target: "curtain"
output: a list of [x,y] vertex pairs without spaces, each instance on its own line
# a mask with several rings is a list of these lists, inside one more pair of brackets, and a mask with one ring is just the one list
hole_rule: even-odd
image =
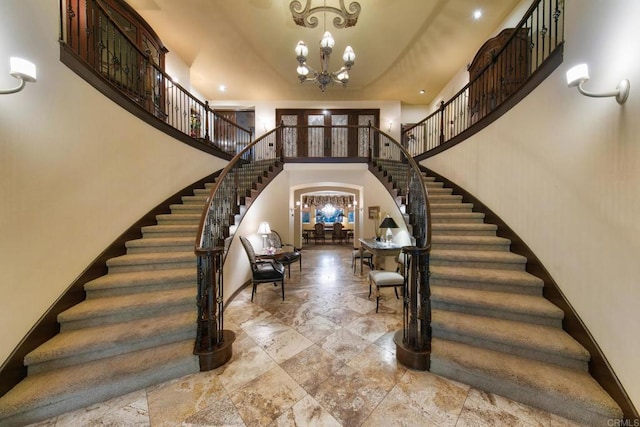
[[337,208],[346,209],[350,204],[353,205],[353,196],[331,195],[320,195],[318,196],[312,195],[308,196],[302,196],[302,202],[303,206],[305,205],[310,206],[314,206],[318,209],[321,209],[325,206],[329,204]]

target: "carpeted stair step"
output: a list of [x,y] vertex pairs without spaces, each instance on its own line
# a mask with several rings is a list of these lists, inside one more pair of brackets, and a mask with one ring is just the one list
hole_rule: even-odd
[[197,285],[197,276],[195,268],[188,268],[184,269],[172,269],[143,271],[113,274],[107,274],[91,281],[86,283],[84,287],[87,294],[87,298],[95,298],[157,291],[184,288],[191,288],[196,289]]
[[454,235],[470,236],[477,235],[496,236],[497,226],[493,224],[479,223],[449,223],[443,222],[441,223],[436,223],[432,224],[432,232],[433,236]]
[[541,295],[543,286],[542,280],[524,271],[510,270],[457,267],[430,265],[430,283],[434,286],[443,286],[474,289],[492,291],[518,293],[532,295]]
[[157,224],[160,225],[178,225],[193,224],[198,225],[201,218],[201,214],[197,213],[189,214],[175,214],[160,214],[156,216]]
[[613,400],[588,373],[464,344],[435,338],[432,341],[431,364],[430,371],[434,373],[529,405],[588,425],[605,426],[613,419],[621,418],[623,413]]
[[468,212],[450,212],[439,211],[431,213],[432,224],[443,223],[463,223],[467,224],[472,223],[483,223],[485,217],[484,213],[467,211]]
[[590,355],[585,349],[563,330],[559,328],[501,319],[456,312],[438,310],[434,309],[432,313],[431,328],[435,337],[501,352],[587,372]]
[[529,323],[552,327],[561,328],[564,315],[562,310],[541,296],[519,294],[458,288],[437,286],[431,286],[431,300],[433,309],[452,311]]
[[181,312],[188,312],[196,310],[195,300],[197,288],[193,288],[184,288],[146,293],[88,299],[60,313],[57,318],[62,331],[125,322],[138,319]]
[[466,203],[458,202],[460,203],[453,202],[455,203],[437,203],[430,205],[432,213],[451,212],[460,212],[462,213],[467,212],[471,212],[473,208],[473,203]]
[[202,214],[204,207],[204,205],[190,204],[174,204],[170,205],[171,214]]
[[454,192],[451,188],[437,187],[428,187],[427,189],[427,193],[429,197],[436,195],[450,195]]
[[462,203],[462,196],[458,195],[446,194],[429,194],[428,199],[431,206],[436,204],[451,203]]
[[212,189],[204,187],[206,188],[194,189],[193,192],[195,196],[203,196],[208,197]]
[[70,411],[100,402],[176,378],[199,372],[199,365],[197,357],[193,355],[193,339],[138,351],[88,363],[29,376],[0,399],[0,425],[5,427],[20,426],[40,421]]
[[150,253],[128,254],[106,260],[109,273],[116,273],[138,271],[160,269],[171,269],[196,268],[196,257],[194,251],[186,251],[182,252],[166,252]]
[[469,268],[524,271],[526,266],[527,258],[520,255],[507,251],[497,251],[463,250],[433,249],[430,254],[430,265],[435,266],[462,267]]
[[195,195],[191,196],[182,196],[181,201],[185,204],[196,204],[201,205],[203,208],[205,204],[208,196],[204,195]]
[[155,225],[142,227],[143,238],[172,237],[191,237],[195,239],[198,229],[198,224],[190,224],[186,225]]
[[115,324],[68,331],[60,333],[31,352],[26,357],[24,362],[29,371],[29,375],[115,356],[121,354],[190,339],[195,340],[196,332],[196,310],[189,312],[184,312]]
[[509,251],[511,241],[505,238],[494,236],[452,236],[432,235],[432,246],[433,250],[455,250],[478,251]]
[[195,239],[191,236],[186,237],[149,238],[144,238],[128,241],[126,242],[127,254],[146,253],[169,252],[187,252],[194,249]]

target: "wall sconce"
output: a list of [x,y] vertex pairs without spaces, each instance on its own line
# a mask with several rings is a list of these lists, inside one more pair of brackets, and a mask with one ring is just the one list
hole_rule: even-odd
[[4,90],[0,90],[0,94],[10,94],[18,92],[22,90],[27,82],[36,82],[36,66],[31,62],[21,58],[15,57],[10,57],[10,75],[16,79],[20,80],[20,84],[16,88]]
[[625,79],[620,82],[614,91],[598,94],[589,92],[583,89],[583,83],[589,80],[588,64],[579,64],[569,69],[566,73],[568,87],[577,87],[579,92],[585,96],[594,97],[615,97],[618,104],[623,104],[628,98],[630,87],[630,83],[628,79]]
[[[299,208],[300,210],[301,203],[300,205],[300,200],[296,200],[296,206],[292,208],[289,208],[289,212],[291,213],[291,217]],[[305,203],[304,207],[306,208],[308,207]]]
[[389,121],[388,133],[390,133],[392,131],[393,121]]
[[352,204],[348,204],[348,206],[347,206],[349,210],[362,212],[363,210],[363,208],[362,207],[358,208],[358,203],[355,199]]

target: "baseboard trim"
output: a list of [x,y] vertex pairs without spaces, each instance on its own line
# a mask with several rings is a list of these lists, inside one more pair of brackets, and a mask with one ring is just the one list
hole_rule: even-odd
[[542,263],[524,242],[501,218],[474,196],[466,190],[445,177],[423,166],[420,166],[423,171],[444,183],[447,187],[452,188],[454,193],[463,197],[463,202],[474,204],[474,211],[485,213],[485,222],[497,225],[497,235],[511,240],[511,251],[527,258],[526,271],[544,281],[543,296],[564,311],[563,329],[591,353],[591,359],[589,363],[589,373],[616,402],[622,409],[625,419],[636,420],[640,419],[639,414],[599,346],[555,281],[551,276]]
[[61,295],[43,315],[23,338],[0,368],[0,398],[27,376],[27,370],[23,362],[27,354],[60,332],[60,326],[57,320],[58,314],[86,299],[84,284],[108,273],[106,263],[108,259],[126,254],[126,241],[142,238],[142,227],[156,224],[156,215],[170,213],[170,205],[181,203],[182,196],[192,195],[193,189],[203,187],[205,183],[211,182],[218,176],[221,171],[217,171],[186,187],[163,201],[137,221],[115,240],[97,257],[91,263]]

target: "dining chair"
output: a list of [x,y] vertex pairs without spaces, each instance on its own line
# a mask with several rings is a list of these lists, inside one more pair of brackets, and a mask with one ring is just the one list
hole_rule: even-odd
[[324,243],[325,241],[325,235],[324,224],[322,223],[316,223],[314,227],[314,231],[313,235],[314,241],[317,245],[319,239],[320,240]]

